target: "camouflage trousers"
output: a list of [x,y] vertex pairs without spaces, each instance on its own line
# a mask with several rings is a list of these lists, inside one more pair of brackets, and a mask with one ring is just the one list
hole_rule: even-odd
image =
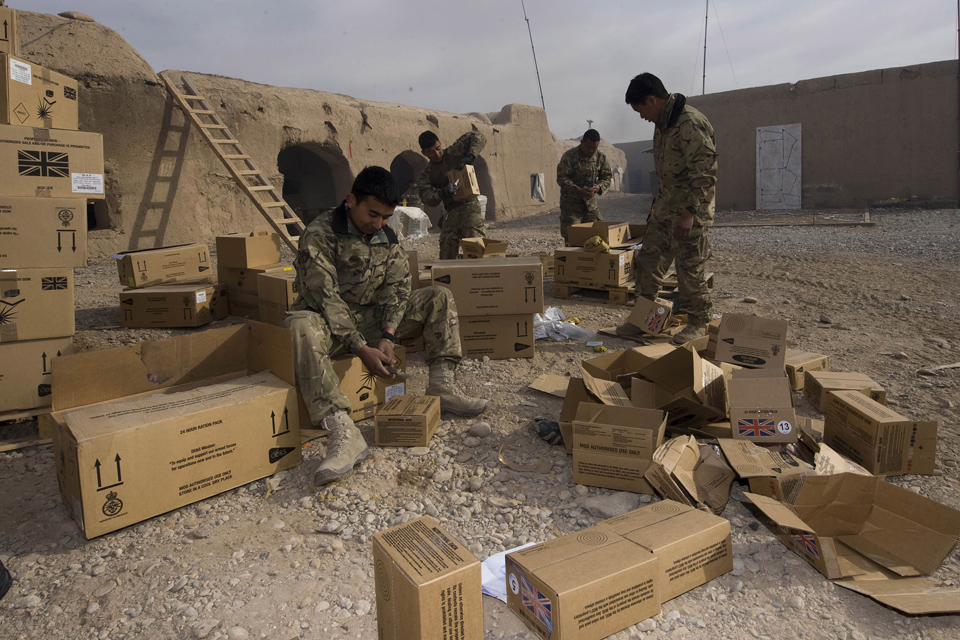
[[566,244],[567,238],[567,228],[571,225],[575,224],[602,221],[602,217],[595,196],[587,199],[582,197],[566,196],[562,195],[560,202],[560,232]]
[[486,237],[483,216],[479,201],[473,200],[464,203],[448,211],[442,225],[439,241],[439,259],[456,259],[459,252],[461,238],[478,237]]
[[[339,390],[340,381],[333,368],[331,358],[349,354],[347,347],[334,339],[322,314],[309,310],[288,312],[283,325],[291,330],[297,381],[314,425],[318,426],[324,418],[338,411],[350,411],[350,402]],[[448,288],[431,286],[412,291],[403,317],[396,331],[396,336],[404,336],[422,327],[427,363],[441,362],[446,367],[454,368],[462,358],[458,317],[453,296]],[[375,346],[379,343],[383,330],[382,315],[376,305],[353,308],[353,318],[359,331],[370,344]]]
[[688,238],[678,242],[673,236],[673,228],[678,216],[666,216],[649,221],[642,243],[642,247],[636,255],[635,262],[637,269],[637,293],[649,299],[657,295],[671,257],[675,259],[678,282],[679,298],[683,303],[691,320],[705,324],[711,320],[712,306],[710,293],[705,277],[707,261],[712,255],[708,238],[709,227],[694,225]]

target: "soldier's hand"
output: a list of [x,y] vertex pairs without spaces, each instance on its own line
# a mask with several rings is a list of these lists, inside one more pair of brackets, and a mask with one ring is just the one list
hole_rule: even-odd
[[387,359],[383,361],[388,365],[393,366],[396,364],[396,360],[394,352],[394,345],[390,342],[386,340],[381,340],[377,348],[381,353],[385,355]]
[[456,166],[456,170],[462,170],[466,165],[471,164],[475,161],[476,157],[475,155],[468,153],[461,157],[461,158]]
[[385,368],[385,360],[386,356],[378,349],[368,345],[363,347],[360,351],[356,353],[368,370],[376,376],[384,378],[391,378],[394,376]]
[[445,197],[453,197],[457,190],[456,186],[452,183],[448,183],[440,189],[441,196]]
[[693,225],[694,215],[685,209],[677,220],[673,228],[673,234],[675,239],[680,240],[686,239],[689,235]]
[[589,188],[583,187],[578,187],[578,190],[581,196],[585,197],[589,197],[593,195],[593,191]]

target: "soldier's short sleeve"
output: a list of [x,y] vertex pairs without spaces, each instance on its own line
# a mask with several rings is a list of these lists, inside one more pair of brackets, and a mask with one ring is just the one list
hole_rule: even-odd
[[680,123],[680,136],[682,144],[682,159],[686,180],[680,195],[679,209],[689,207],[698,212],[702,204],[706,199],[709,190],[716,185],[717,159],[717,152],[712,133],[705,124],[693,119],[687,119]]
[[417,191],[420,198],[426,205],[433,206],[440,206],[443,202],[439,190],[433,186],[430,180],[430,168],[429,163],[421,172],[417,179]]
[[383,330],[397,328],[405,313],[411,290],[411,276],[407,254],[398,242],[397,244],[391,244],[384,282],[378,294],[377,301],[383,313]]

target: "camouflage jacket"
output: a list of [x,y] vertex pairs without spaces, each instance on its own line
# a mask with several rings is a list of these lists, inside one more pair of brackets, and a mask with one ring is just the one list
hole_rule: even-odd
[[600,186],[598,195],[608,190],[612,180],[612,171],[606,156],[598,150],[590,157],[584,157],[578,145],[563,153],[557,168],[557,182],[561,189],[561,196],[583,198],[577,189],[581,187],[588,187],[592,182]]
[[416,181],[420,199],[429,206],[439,206],[441,203],[448,212],[470,201],[457,201],[452,198],[442,197],[439,190],[450,182],[447,178],[448,171],[453,170],[464,155],[471,154],[477,157],[486,145],[486,138],[481,132],[468,132],[459,138],[451,145],[444,150],[443,157],[439,163],[430,162],[421,172]]
[[653,144],[654,162],[659,184],[659,191],[655,199],[652,211],[653,218],[679,215],[685,208],[691,208],[695,213],[695,225],[712,226],[715,209],[715,188],[717,177],[717,155],[715,134],[713,128],[705,116],[693,107],[686,105],[686,97],[680,94],[671,94],[665,104],[660,120],[656,123]]
[[378,316],[382,317],[382,329],[395,329],[404,315],[411,290],[411,279],[407,257],[394,231],[386,225],[370,237],[362,235],[349,219],[344,202],[333,211],[321,214],[306,229],[299,241],[299,250],[294,263],[297,274],[296,281],[300,293],[291,310],[307,309],[320,313],[326,321],[334,338],[356,352],[367,344],[358,330],[356,321],[364,307],[378,306]]

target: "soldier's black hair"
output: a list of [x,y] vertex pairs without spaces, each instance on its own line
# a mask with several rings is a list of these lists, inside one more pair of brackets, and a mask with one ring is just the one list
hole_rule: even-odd
[[437,135],[431,131],[424,131],[419,137],[419,143],[422,150],[428,149],[435,145],[439,139]]
[[632,105],[645,103],[648,96],[652,96],[662,99],[667,99],[669,95],[660,79],[651,73],[643,73],[633,78],[630,83],[626,92],[625,99],[626,104]]
[[395,208],[400,202],[400,195],[392,175],[387,169],[377,166],[370,166],[363,169],[357,176],[352,185],[351,192],[358,202],[369,196],[374,198],[382,204]]
[[589,129],[582,135],[582,140],[593,142],[600,142],[601,138],[599,132],[594,129]]

